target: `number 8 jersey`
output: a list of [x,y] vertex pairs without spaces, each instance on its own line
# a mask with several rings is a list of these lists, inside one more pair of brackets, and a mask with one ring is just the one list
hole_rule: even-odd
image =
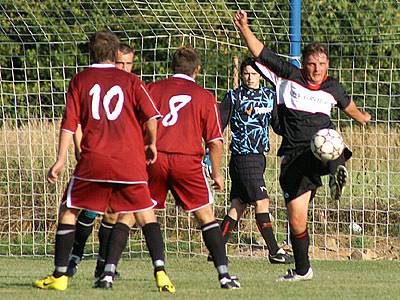
[[204,154],[204,143],[208,143],[214,140],[222,139],[222,136],[219,111],[215,98],[213,94],[196,84],[193,78],[183,74],[175,74],[172,77],[149,84],[148,89],[162,115],[162,121],[158,123],[157,136],[157,150],[161,152],[168,153],[203,156]]
[[74,133],[80,123],[82,127],[81,157],[74,171],[74,176],[79,179],[91,181],[125,183],[129,184],[138,183],[146,183],[147,181],[142,124],[151,118],[159,118],[160,114],[150,96],[140,80],[136,75],[120,70],[109,64],[95,64],[74,76],[71,80],[67,95],[66,109],[62,121],[61,129]]

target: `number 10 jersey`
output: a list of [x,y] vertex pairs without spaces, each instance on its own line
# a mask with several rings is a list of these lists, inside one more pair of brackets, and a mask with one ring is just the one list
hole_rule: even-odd
[[78,124],[82,125],[81,157],[74,171],[74,176],[80,179],[99,182],[136,183],[146,183],[147,181],[142,124],[151,118],[161,117],[159,112],[141,81],[136,75],[117,69],[114,65],[96,64],[73,76],[68,91],[66,109],[63,117],[61,129],[75,134]]

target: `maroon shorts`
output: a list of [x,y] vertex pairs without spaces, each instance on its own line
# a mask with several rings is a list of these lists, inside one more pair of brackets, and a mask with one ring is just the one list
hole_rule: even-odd
[[159,151],[157,161],[152,165],[148,166],[149,182],[149,187],[152,200],[157,201],[156,209],[161,209],[165,208],[165,203],[168,190],[170,190],[175,198],[176,204],[181,206],[185,211],[194,211],[212,203],[214,200],[204,170],[201,156],[174,154],[166,154]]
[[113,212],[135,212],[150,209],[156,204],[151,199],[147,184],[128,184],[101,182],[86,181],[78,179],[73,176],[71,179],[63,197],[63,202],[66,202],[67,207],[72,208],[86,209],[100,213],[104,213],[109,206]]

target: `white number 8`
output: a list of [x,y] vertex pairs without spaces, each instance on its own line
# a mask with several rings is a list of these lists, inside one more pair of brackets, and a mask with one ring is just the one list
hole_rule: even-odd
[[[124,101],[124,94],[120,86],[116,85],[109,90],[108,90],[103,99],[103,107],[106,113],[107,120],[116,120],[120,114],[122,110]],[[92,115],[95,120],[100,120],[100,115],[99,111],[100,107],[100,98],[101,88],[99,84],[95,84],[88,93],[92,96]],[[118,95],[118,99],[115,107],[113,112],[110,111],[110,105],[111,99],[116,95]]]
[[186,105],[191,101],[192,97],[188,95],[178,95],[170,98],[169,103],[170,112],[166,115],[165,116],[162,121],[163,126],[166,127],[174,125],[178,120],[178,111]]

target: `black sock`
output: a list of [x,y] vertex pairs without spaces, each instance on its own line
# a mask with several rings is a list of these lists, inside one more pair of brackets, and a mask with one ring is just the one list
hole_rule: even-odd
[[72,246],[73,246],[75,230],[76,226],[68,224],[61,224],[59,223],[57,228],[55,240],[55,256],[54,258],[55,270],[53,274],[56,278],[66,274],[69,259],[69,255],[71,251]]
[[224,244],[226,244],[229,239],[231,235],[233,230],[236,228],[238,222],[239,221],[235,220],[228,215],[226,215],[223,220],[220,226],[220,228],[222,232],[223,240]]
[[333,175],[334,175],[339,165],[345,165],[345,156],[343,152],[336,160],[332,160],[328,161],[328,165],[329,173]]
[[126,246],[128,240],[130,229],[126,224],[122,223],[116,223],[114,226],[110,236],[108,247],[107,251],[106,264],[114,265],[116,267],[122,255],[122,253]]
[[155,272],[159,271],[164,270],[165,261],[164,252],[164,243],[160,228],[160,224],[156,222],[146,224],[142,227],[142,231],[145,237],[147,247],[152,260]]
[[275,255],[279,249],[277,242],[273,233],[272,224],[271,222],[269,213],[258,213],[255,215],[256,219],[256,223],[259,230],[261,234],[267,245],[268,250],[270,255]]
[[308,230],[306,229],[303,233],[296,235],[292,233],[291,234],[291,240],[293,251],[295,261],[296,273],[300,275],[305,275],[308,271],[310,267],[310,262],[308,254],[309,245],[309,241]]
[[105,260],[107,256],[107,251],[110,240],[111,235],[114,225],[114,224],[109,223],[102,220],[101,225],[99,229],[98,235],[99,243],[99,252],[98,254],[100,259]]
[[79,258],[79,260],[83,257],[85,245],[86,245],[86,242],[92,231],[95,220],[95,218],[92,218],[86,215],[85,210],[83,210],[79,215],[77,221],[74,242],[72,252],[71,254]]
[[219,277],[223,277],[228,274],[227,261],[226,253],[224,243],[223,243],[221,230],[217,222],[218,221],[214,221],[209,223],[202,226],[202,234],[204,242],[213,259],[214,265],[217,269]]

